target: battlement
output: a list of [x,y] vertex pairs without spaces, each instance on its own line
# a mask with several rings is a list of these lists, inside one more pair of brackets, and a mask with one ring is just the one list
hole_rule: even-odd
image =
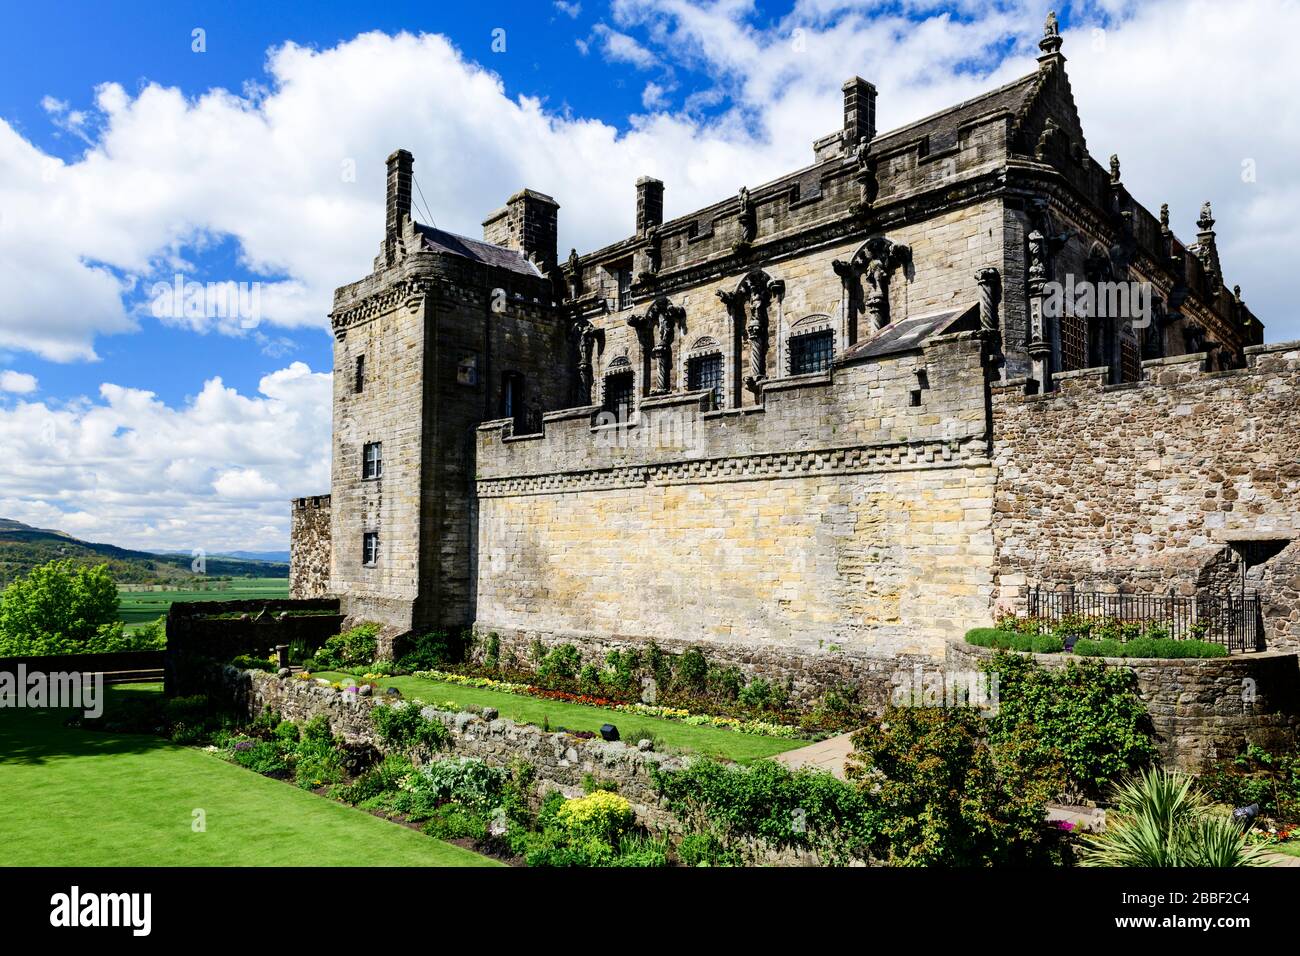
[[[685,392],[640,399],[633,419],[622,423],[596,405],[545,413],[539,433],[515,435],[511,419],[487,421],[478,428],[477,477],[481,497],[523,488],[640,480],[623,472],[630,467],[681,464],[686,475],[776,474],[817,468],[827,471],[949,466],[983,456],[986,424],[983,346],[976,333],[958,332],[933,337],[918,348],[879,358],[841,360],[826,372],[776,379],[765,384],[762,405],[714,410],[708,392]],[[572,474],[572,481],[540,481],[542,475]]]

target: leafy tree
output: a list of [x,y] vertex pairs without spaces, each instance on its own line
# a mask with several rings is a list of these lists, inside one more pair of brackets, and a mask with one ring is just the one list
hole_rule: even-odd
[[0,595],[0,656],[15,656],[114,651],[129,648],[129,640],[123,637],[123,625],[118,619],[119,601],[117,587],[106,565],[87,567],[68,559],[50,562],[32,569],[30,573],[10,583]]

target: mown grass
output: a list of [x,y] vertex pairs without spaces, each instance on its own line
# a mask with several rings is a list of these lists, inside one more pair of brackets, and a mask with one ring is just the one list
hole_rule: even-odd
[[[496,865],[492,860],[276,780],[265,778],[202,752],[148,736],[109,733],[65,727],[70,712],[0,709],[0,866],[465,866]],[[110,689],[109,705],[125,696],[160,692],[160,685],[127,685]],[[194,832],[195,809],[204,811],[205,832]]]
[[[544,699],[408,676],[383,678],[377,682],[381,687],[396,687],[404,695],[435,705],[453,702],[459,707],[496,707],[502,717],[540,726],[549,725],[552,730],[598,731],[603,724],[610,723],[618,727],[622,740],[633,743],[642,738],[654,738],[660,747],[696,753],[743,763],[747,763],[807,745],[809,741],[758,736],[713,727],[688,725],[679,721],[646,717],[598,707]],[[350,676],[335,672],[321,672],[313,676],[338,681]]]
[[214,582],[211,588],[195,588],[152,591],[119,591],[119,619],[126,623],[129,631],[142,624],[151,622],[166,614],[172,603],[196,601],[231,601],[285,599],[289,596],[288,578],[239,578],[226,582]]

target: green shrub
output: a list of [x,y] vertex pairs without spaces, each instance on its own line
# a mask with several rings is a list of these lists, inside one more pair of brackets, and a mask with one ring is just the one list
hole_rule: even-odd
[[1291,820],[1300,819],[1300,751],[1285,753],[1273,753],[1249,743],[1244,753],[1211,766],[1201,775],[1199,782],[1209,796],[1216,801],[1234,806],[1243,806],[1258,803],[1263,813]]
[[676,849],[677,856],[683,865],[692,867],[707,866],[743,866],[745,861],[739,854],[726,848],[714,833],[689,833],[682,838]]
[[774,701],[775,695],[771,683],[764,679],[759,678],[752,681],[738,692],[738,699],[741,704],[750,707],[760,709],[770,706]]
[[710,691],[719,699],[725,701],[732,701],[736,700],[745,683],[744,675],[737,667],[710,667],[707,672],[706,683]]
[[273,664],[265,657],[259,657],[249,654],[242,654],[233,658],[232,665],[240,670],[256,670],[266,672],[273,672],[277,670],[277,666]]
[[594,664],[587,664],[582,667],[579,674],[579,689],[582,694],[597,695],[601,692],[601,672]]
[[556,826],[568,836],[571,841],[595,840],[612,847],[628,834],[635,822],[635,814],[626,798],[605,790],[597,790],[583,797],[567,801],[557,809],[554,817]]
[[241,736],[231,739],[221,755],[230,761],[260,774],[277,776],[287,774],[288,766],[280,749],[275,743]]
[[399,701],[392,704],[378,704],[371,709],[371,718],[381,738],[387,743],[406,748],[422,746],[437,750],[449,739],[449,731],[440,721],[423,717],[420,707],[408,701]]
[[993,866],[1052,862],[1051,832],[1043,824],[1046,803],[1060,788],[1063,778],[1059,765],[1048,756],[1036,753],[1024,736],[1007,734],[995,742],[986,737],[986,720],[971,708],[892,707],[853,736],[854,749],[847,768],[848,779],[874,791],[876,827],[871,845],[874,856],[899,866]]
[[499,667],[500,661],[500,635],[496,632],[492,632],[488,635],[483,660],[483,664],[487,669],[495,670]]
[[545,655],[538,667],[537,674],[538,678],[544,682],[556,679],[571,679],[576,677],[582,665],[580,653],[574,644],[566,643],[557,646]]
[[1124,644],[1116,639],[1099,640],[1087,638],[1080,638],[1073,647],[1074,654],[1084,657],[1124,657]]
[[378,764],[366,771],[350,784],[336,787],[331,791],[331,795],[344,802],[355,805],[398,790],[406,778],[414,771],[409,758],[399,754],[389,754]]
[[1110,668],[1099,662],[1069,660],[1063,668],[1045,668],[1029,657],[1001,652],[981,665],[985,671],[999,675],[999,709],[988,723],[990,742],[996,745],[1019,740],[1033,740],[1037,764],[1060,763],[1071,788],[1098,797],[1112,780],[1149,764],[1156,756],[1149,717],[1136,691],[1136,675],[1126,668]]
[[482,844],[489,836],[489,818],[481,811],[468,806],[453,804],[437,808],[431,812],[428,822],[422,828],[423,832],[435,838],[445,840],[469,839]]
[[411,672],[417,670],[438,669],[463,660],[468,641],[467,635],[463,633],[453,638],[443,631],[436,631],[412,637],[403,638],[395,648],[395,665],[398,670]]
[[1064,651],[1064,643],[1062,638],[1055,634],[1038,634],[1033,636],[1032,643],[1032,651],[1035,653],[1049,654],[1054,653],[1059,653]]
[[697,648],[691,647],[677,659],[675,674],[677,681],[681,687],[689,691],[699,693],[706,689],[709,669],[707,661],[702,652]]
[[1093,657],[1121,657],[1170,659],[1191,658],[1212,658],[1228,656],[1228,649],[1222,644],[1194,639],[1180,639],[1149,637],[1139,637],[1126,641],[1111,639],[1100,640],[1082,639],[1075,644],[1074,651],[1078,656]]
[[377,638],[380,628],[379,623],[365,622],[347,631],[330,637],[322,648],[316,652],[311,662],[311,668],[315,670],[336,670],[341,668],[365,665],[374,662],[377,651]]
[[868,858],[871,841],[877,836],[878,816],[871,793],[824,772],[805,769],[792,771],[778,763],[765,761],[746,767],[722,764],[701,758],[680,771],[651,770],[655,785],[670,809],[686,827],[687,832],[702,835],[698,845],[717,846],[729,860],[750,859],[758,845],[776,850],[793,849],[817,851],[825,863],[840,864]]
[[968,631],[966,635],[966,642],[976,646],[997,649],[1011,649],[1012,641],[1020,636],[1018,632],[1002,628],[976,628]]
[[423,791],[435,803],[454,803],[475,807],[485,811],[493,809],[500,805],[507,780],[506,771],[488,765],[480,759],[465,757],[444,759],[423,765],[410,777],[408,785],[412,790]]

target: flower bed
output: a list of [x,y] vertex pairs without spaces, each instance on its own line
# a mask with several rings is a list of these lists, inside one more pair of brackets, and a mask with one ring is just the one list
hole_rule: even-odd
[[544,688],[533,685],[490,678],[470,676],[437,670],[424,670],[413,673],[414,677],[465,686],[598,707],[641,716],[675,720],[691,726],[706,726],[748,734],[786,739],[797,739],[806,735],[799,727],[718,715],[697,714],[683,708],[675,708],[639,703],[628,703],[592,695],[578,694]]

